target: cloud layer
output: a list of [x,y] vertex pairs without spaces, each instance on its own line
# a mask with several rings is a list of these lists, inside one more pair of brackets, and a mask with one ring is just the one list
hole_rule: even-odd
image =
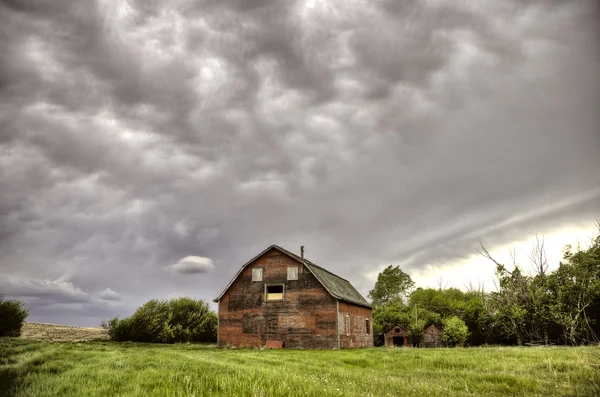
[[[600,96],[599,11],[596,1],[343,1],[141,1],[97,0],[92,7],[88,2],[27,0],[0,2],[0,239],[1,280],[7,296],[45,296],[32,302],[34,314],[92,326],[108,316],[126,314],[147,299],[183,295],[212,300],[243,263],[274,242],[294,251],[305,244],[308,258],[348,278],[365,294],[373,285],[367,275],[390,263],[404,263],[405,269],[441,268],[472,255],[480,239],[499,246],[539,233],[590,223],[600,210]],[[110,290],[121,295],[107,310],[83,297],[111,298]],[[220,265],[214,271],[192,274],[211,268],[212,261]]]

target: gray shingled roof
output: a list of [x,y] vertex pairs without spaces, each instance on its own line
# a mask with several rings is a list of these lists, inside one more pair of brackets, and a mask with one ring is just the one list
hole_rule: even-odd
[[218,301],[225,293],[230,286],[244,268],[253,262],[269,250],[274,248],[304,264],[332,296],[337,299],[365,307],[371,308],[371,306],[353,286],[350,282],[323,268],[277,245],[271,245],[244,265],[238,272],[225,289],[214,301]]
[[273,247],[278,249],[283,252],[301,262],[312,272],[317,279],[327,290],[334,298],[344,301],[371,308],[371,306],[353,286],[350,282],[323,268],[281,247],[274,245]]

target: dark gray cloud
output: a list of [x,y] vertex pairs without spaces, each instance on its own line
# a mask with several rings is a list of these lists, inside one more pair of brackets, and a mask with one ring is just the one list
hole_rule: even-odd
[[[0,293],[27,300],[33,320],[91,325],[114,315],[125,315],[147,299],[187,295],[209,300],[217,295],[244,262],[274,242],[294,251],[305,244],[308,258],[350,278],[364,294],[373,285],[366,275],[385,263],[403,263],[408,270],[455,263],[474,253],[479,239],[499,247],[532,235],[591,223],[600,210],[600,97],[599,10],[595,1],[370,1],[336,2],[296,1],[91,1],[0,1],[0,255]],[[201,264],[182,260],[187,257],[209,258],[214,271],[200,273]]]

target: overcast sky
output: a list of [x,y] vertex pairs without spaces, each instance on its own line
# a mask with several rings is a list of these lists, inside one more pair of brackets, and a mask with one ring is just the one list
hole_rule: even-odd
[[493,265],[477,255],[478,240],[499,255],[538,236],[547,236],[556,262],[563,244],[587,237],[600,210],[600,8],[597,1],[470,1],[448,0],[404,1],[296,1],[2,0],[0,12],[0,294],[25,301],[32,321],[94,326],[115,315],[128,315],[147,299],[189,296],[212,301],[245,262],[272,243],[296,252],[305,244],[307,258],[347,278],[366,296],[380,269],[398,263],[422,285],[434,285],[440,276],[458,288],[493,273]]

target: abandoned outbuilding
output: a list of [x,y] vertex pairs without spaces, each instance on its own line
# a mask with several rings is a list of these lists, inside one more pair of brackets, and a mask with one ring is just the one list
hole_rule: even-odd
[[431,323],[425,326],[424,331],[423,338],[420,344],[421,347],[443,347],[444,345],[442,337],[442,329],[438,327],[435,324]]
[[[388,347],[412,347],[413,345],[406,328],[401,325],[396,325],[384,333],[384,345]],[[443,347],[444,345],[442,337],[442,329],[432,323],[428,323],[424,328],[423,338],[418,345],[420,347]]]
[[370,305],[348,281],[305,259],[302,247],[300,257],[276,245],[272,245],[244,264],[224,290],[214,301],[218,303],[218,346],[278,347],[291,348],[317,348],[332,349],[373,346],[372,327],[372,310]]
[[411,342],[407,331],[404,327],[400,325],[395,325],[397,326],[392,327],[389,331],[384,334],[384,345],[388,347],[407,347],[412,346],[412,342]]

